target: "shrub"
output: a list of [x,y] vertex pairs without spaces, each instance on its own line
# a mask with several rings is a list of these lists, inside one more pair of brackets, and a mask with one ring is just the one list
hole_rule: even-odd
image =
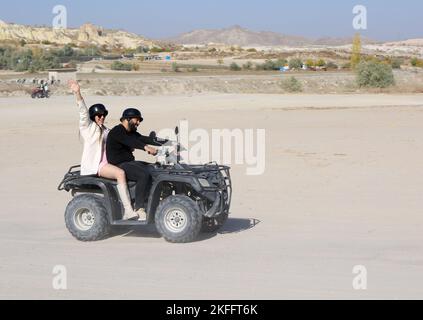
[[288,64],[288,61],[285,59],[278,59],[275,63],[275,70],[280,70],[280,68],[281,68]]
[[327,69],[336,70],[338,69],[338,65],[331,61],[327,63],[326,62],[326,67]]
[[302,68],[303,64],[302,60],[298,58],[294,58],[289,61],[289,67],[291,70],[300,69]]
[[138,46],[136,49],[136,53],[148,53],[149,49],[148,47],[142,46]]
[[161,53],[165,51],[165,49],[160,47],[155,47],[151,48],[150,52],[153,53]]
[[257,53],[257,50],[254,48],[251,48],[247,49],[247,52]]
[[271,60],[266,60],[264,64],[263,65],[263,70],[267,70],[272,71],[270,70],[275,70],[276,66],[274,62]]
[[323,67],[327,64],[326,63],[323,59],[319,59],[316,63],[316,66],[319,67]]
[[412,57],[411,64],[411,65],[415,67],[419,67],[423,68],[423,60],[419,59],[415,57],[413,59]]
[[119,61],[115,61],[111,66],[112,71],[113,70],[122,71],[132,71],[133,67],[133,65],[131,64],[123,63]]
[[247,63],[243,65],[243,69],[246,70],[251,70],[253,65],[252,62],[248,61]]
[[391,65],[393,69],[401,69],[401,66],[403,62],[401,59],[397,58],[393,58],[391,62]]
[[65,45],[63,48],[56,53],[60,56],[69,57],[71,57],[77,54],[76,53],[73,48],[69,45]]
[[391,66],[389,65],[371,61],[372,62],[362,62],[358,65],[356,70],[357,74],[357,82],[360,87],[366,87],[385,88],[395,84],[395,81]]
[[314,60],[310,59],[308,59],[305,63],[306,66],[310,68],[310,67],[314,67],[315,65],[315,64]]
[[101,54],[101,50],[96,46],[90,46],[83,49],[82,54],[85,56],[100,56]]
[[266,60],[265,63],[256,65],[256,70],[267,70],[269,71],[278,70],[287,64],[287,60],[283,59],[279,59],[275,61],[268,59],[270,60]]
[[342,69],[351,69],[351,64],[349,61],[348,63],[345,63],[342,65]]
[[419,60],[415,57],[411,59],[411,65],[415,67],[417,66],[418,61]]
[[282,88],[287,91],[292,93],[295,92],[301,92],[304,90],[300,81],[294,77],[290,77],[282,82]]
[[172,65],[172,71],[175,72],[180,72],[180,70],[178,64],[175,62],[173,62]]
[[237,63],[233,62],[230,66],[230,70],[235,71],[240,71],[241,69],[241,68]]
[[60,68],[61,66],[59,59],[57,55],[56,51],[48,51],[40,49],[34,50],[26,50],[8,47],[0,47],[0,69],[13,70],[21,72],[29,70],[36,71],[41,71],[46,69],[55,68]]

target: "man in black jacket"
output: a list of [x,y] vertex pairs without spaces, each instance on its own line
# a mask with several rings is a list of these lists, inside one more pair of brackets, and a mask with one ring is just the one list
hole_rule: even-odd
[[148,187],[151,177],[151,173],[149,165],[144,162],[136,161],[133,153],[134,149],[138,149],[143,150],[150,154],[156,155],[158,150],[148,145],[154,145],[159,146],[153,138],[141,135],[137,131],[138,127],[143,120],[140,110],[134,109],[128,109],[124,111],[121,120],[121,124],[112,129],[109,133],[107,139],[107,147],[106,145],[108,163],[117,166],[124,170],[126,175],[127,179],[136,182],[135,210],[141,220],[146,220],[146,213],[144,207],[144,203]]

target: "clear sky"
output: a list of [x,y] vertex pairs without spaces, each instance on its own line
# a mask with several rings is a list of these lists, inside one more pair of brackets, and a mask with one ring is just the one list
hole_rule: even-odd
[[137,0],[119,0],[115,1],[101,0],[46,0],[40,1],[15,0],[11,1],[2,1],[0,12],[0,20],[29,25],[51,25],[54,15],[51,9],[56,5],[65,5],[68,13],[68,27],[77,27],[84,23],[89,22],[108,28],[122,29],[152,38],[163,38],[198,29],[215,29],[238,25],[256,31],[272,31],[292,35],[297,35],[315,38],[330,36],[335,37],[351,36],[355,31],[352,26],[353,15],[352,10],[355,5],[366,5],[368,12],[368,30],[361,33],[365,36],[378,40],[397,40],[411,38],[423,38],[423,0],[415,0],[294,0],[290,1],[274,0],[245,0],[241,1],[227,0]]

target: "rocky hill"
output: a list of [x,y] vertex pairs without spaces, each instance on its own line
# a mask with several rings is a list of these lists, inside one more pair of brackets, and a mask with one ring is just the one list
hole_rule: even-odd
[[291,46],[302,45],[306,45],[310,43],[310,41],[303,37],[289,36],[271,32],[254,32],[236,25],[229,28],[213,30],[200,29],[189,32],[167,40],[181,44],[203,44],[216,43],[229,45],[248,46],[261,46],[284,45]]
[[36,27],[13,24],[6,23],[0,20],[0,41],[19,41],[23,40],[28,43],[52,43],[61,45],[70,44],[74,44],[78,46],[89,45],[105,46],[110,47],[136,48],[139,46],[146,46],[150,47],[154,46],[154,42],[135,34],[124,31],[110,30],[106,30],[101,27],[98,27],[91,24],[84,24],[78,29],[61,29],[57,30],[50,27]]
[[[274,32],[263,31],[257,32],[246,29],[238,25],[227,28],[221,29],[201,29],[182,34],[176,37],[167,39],[175,43],[190,45],[194,44],[203,45],[212,43],[216,43],[228,45],[247,46],[300,46],[323,45],[336,46],[350,44],[352,43],[352,37],[340,38],[333,38],[329,37],[317,39],[311,39],[299,36],[294,36],[282,34]],[[376,42],[366,38],[363,38],[363,43],[367,44]]]

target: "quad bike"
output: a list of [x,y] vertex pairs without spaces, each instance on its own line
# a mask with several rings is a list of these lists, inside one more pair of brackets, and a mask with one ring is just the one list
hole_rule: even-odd
[[45,90],[39,87],[32,90],[31,96],[33,99],[38,98],[48,98],[50,97],[49,92],[48,90]]
[[[80,241],[95,241],[103,239],[109,236],[114,226],[137,226],[151,224],[155,224],[157,230],[167,241],[175,243],[185,243],[194,241],[201,231],[206,232],[215,232],[222,227],[228,218],[232,195],[232,186],[229,167],[211,163],[203,165],[190,165],[181,163],[180,153],[181,149],[180,143],[167,141],[156,138],[154,131],[150,135],[159,144],[163,144],[156,156],[158,161],[151,165],[152,182],[146,205],[147,220],[145,222],[122,220],[124,210],[119,198],[117,190],[117,182],[95,176],[80,176],[80,166],[71,167],[58,187],[59,191],[65,190],[72,193],[73,198],[66,208],[65,217],[66,225],[71,234]],[[135,193],[135,182],[128,181],[128,185],[133,202]],[[178,127],[176,131],[178,137]]]

